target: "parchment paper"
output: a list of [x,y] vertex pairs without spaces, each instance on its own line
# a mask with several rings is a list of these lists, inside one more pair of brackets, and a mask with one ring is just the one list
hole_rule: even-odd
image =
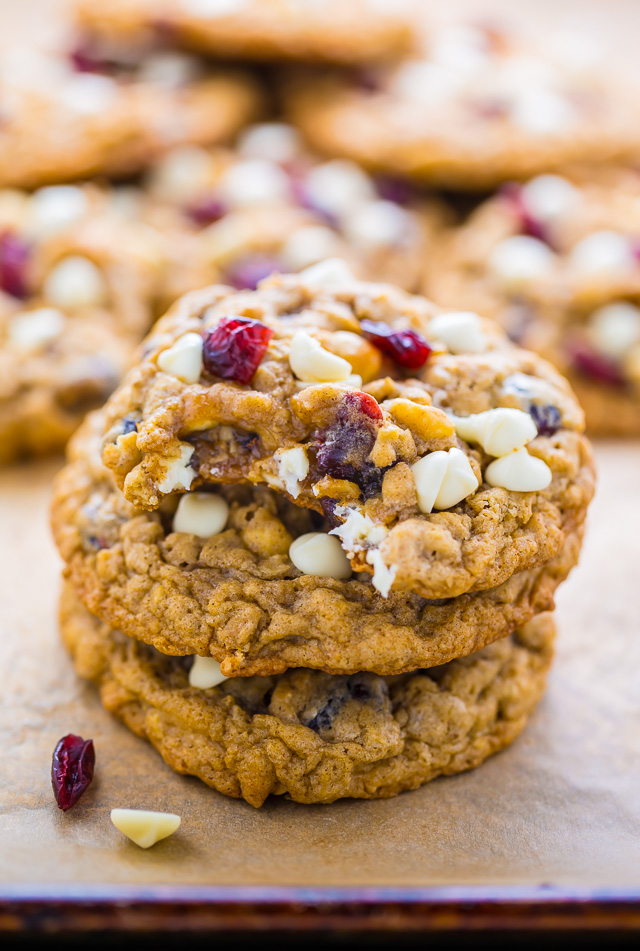
[[[55,462],[0,473],[0,698],[0,880],[7,883],[359,885],[514,884],[632,885],[640,880],[640,509],[638,502],[640,447],[603,445],[598,448],[599,490],[592,509],[582,562],[559,594],[559,650],[546,698],[517,744],[469,774],[435,781],[417,791],[383,802],[346,801],[311,808],[273,798],[260,810],[215,793],[196,780],[175,775],[146,743],[136,738],[101,709],[94,690],[77,679],[57,638],[55,609],[60,567],[47,527],[48,492]],[[96,780],[77,806],[64,816],[56,807],[49,780],[51,753],[60,736],[71,731],[94,739],[97,753]],[[180,813],[184,824],[176,835],[145,853],[127,841],[109,824],[109,810],[115,806],[161,809]]]

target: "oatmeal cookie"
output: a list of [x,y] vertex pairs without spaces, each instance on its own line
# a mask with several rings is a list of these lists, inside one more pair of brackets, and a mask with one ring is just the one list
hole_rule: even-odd
[[495,26],[459,24],[429,30],[422,57],[348,76],[332,74],[296,75],[284,86],[285,111],[315,148],[329,155],[349,158],[364,165],[454,189],[489,189],[509,179],[522,179],[544,172],[555,171],[574,161],[605,164],[617,160],[633,160],[640,149],[636,78],[615,76],[611,57],[592,57],[580,46],[580,35],[544,36],[539,43]]
[[95,62],[77,55],[75,60],[18,48],[5,51],[0,58],[0,95],[2,99],[2,123],[0,127],[0,186],[29,188],[87,177],[96,174],[129,175],[142,169],[168,149],[181,143],[212,144],[225,140],[258,114],[260,95],[253,81],[242,73],[226,72],[212,73],[195,58],[184,55],[159,53],[134,64]]
[[157,511],[138,510],[122,497],[99,458],[99,434],[103,426],[100,412],[89,418],[72,442],[70,463],[56,478],[52,511],[53,534],[66,565],[64,574],[87,607],[105,622],[169,654],[198,654],[215,658],[229,677],[279,673],[292,666],[320,669],[330,673],[350,673],[365,670],[388,675],[438,665],[476,650],[508,634],[540,612],[553,609],[553,593],[578,560],[581,529],[569,534],[561,551],[541,567],[517,572],[496,588],[436,601],[393,591],[384,599],[367,574],[351,574],[350,565],[336,539],[326,533],[330,526],[313,511],[295,505],[273,490],[243,486],[217,486],[217,492],[168,497]]
[[442,203],[422,197],[406,183],[383,176],[372,177],[350,160],[324,161],[305,150],[295,129],[285,124],[275,122],[252,126],[241,135],[234,150],[188,146],[172,150],[150,170],[146,183],[147,219],[169,238],[170,265],[166,273],[165,299],[168,305],[184,292],[218,282],[254,290],[258,281],[275,271],[294,272],[333,255],[346,259],[358,277],[392,282],[414,292],[420,288],[426,260],[433,251],[438,234],[448,217]]
[[132,50],[147,50],[168,44],[225,58],[264,61],[289,61],[355,64],[387,60],[409,52],[413,46],[412,17],[404,2],[383,4],[378,0],[324,0],[310,3],[299,0],[146,0],[112,0],[106,8],[99,8],[90,0],[75,0],[75,20],[87,46],[103,51],[124,46]]
[[[566,382],[543,360],[510,344],[498,326],[471,313],[444,313],[422,298],[410,296],[395,287],[355,281],[340,262],[327,261],[295,275],[276,275],[260,284],[258,291],[235,293],[219,285],[184,297],[144,343],[140,361],[106,406],[104,459],[127,498],[141,508],[155,509],[165,497],[213,484],[241,482],[269,486],[331,519],[355,570],[371,572],[378,591],[412,591],[431,600],[494,587],[516,572],[545,563],[583,520],[593,489],[592,453],[582,434],[582,413]],[[513,379],[527,378],[531,388],[524,396],[512,386]]]
[[500,321],[514,341],[550,359],[569,379],[587,413],[587,426],[593,434],[640,435],[640,174],[631,170],[610,170],[594,178],[576,169],[570,178],[553,175],[538,176],[524,185],[511,184],[480,206],[465,224],[440,242],[429,263],[425,286],[442,304],[474,305]]
[[475,767],[519,736],[542,694],[553,651],[554,625],[551,614],[540,615],[520,630],[473,655],[437,668],[391,679],[361,672],[350,676],[334,676],[302,669],[276,676],[227,679],[212,687],[192,686],[192,658],[170,658],[103,625],[83,607],[69,588],[64,588],[60,614],[62,636],[79,674],[97,683],[103,705],[140,736],[150,741],[170,766],[180,773],[195,775],[220,792],[260,807],[269,794],[286,795],[300,803],[327,803],[343,797],[387,798],[417,787],[440,775],[450,775]]

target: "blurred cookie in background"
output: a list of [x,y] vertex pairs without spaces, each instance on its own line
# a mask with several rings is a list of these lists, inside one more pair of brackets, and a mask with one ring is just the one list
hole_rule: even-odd
[[24,47],[13,47],[0,52],[0,186],[33,187],[88,177],[98,173],[119,176],[137,173],[173,146],[183,143],[214,144],[227,140],[259,113],[261,97],[257,84],[247,74],[237,71],[214,71],[196,57],[175,53],[159,53],[127,60],[127,50],[121,50],[119,59],[95,59],[79,47],[68,57]]
[[171,266],[165,270],[164,300],[168,303],[187,290],[217,282],[254,290],[259,281],[274,271],[297,271],[329,257],[342,256],[360,278],[398,284],[409,291],[419,289],[428,255],[447,216],[443,203],[421,195],[411,185],[388,176],[370,176],[351,160],[322,160],[307,151],[294,127],[275,122],[252,126],[243,132],[235,150],[182,147],[171,152],[153,167],[147,179],[147,220],[166,236]]
[[199,51],[216,57],[276,62],[287,61],[356,64],[387,60],[409,52],[413,46],[413,16],[408,2],[383,0],[294,0],[114,0],[107,6],[96,4],[91,0],[75,0],[74,13],[77,26],[87,46],[103,52],[111,49],[150,50],[168,46]]
[[405,175],[426,183],[457,189],[490,189],[505,181],[557,170],[574,161],[597,164],[632,158],[640,153],[639,100],[628,80],[614,76],[610,60],[600,56],[592,41],[577,34],[549,34],[540,43],[499,26],[459,23],[427,30],[422,57],[405,60],[400,64],[345,73],[296,74],[285,84],[284,99],[289,118],[298,126],[313,147],[326,154],[349,158],[370,168]]
[[426,283],[429,293],[442,304],[477,308],[498,318],[514,341],[547,357],[569,378],[587,415],[587,427],[592,433],[614,435],[640,435],[640,173],[627,169],[609,169],[594,177],[576,169],[567,177],[541,175],[522,185],[511,183],[479,207],[465,225],[440,242],[429,261]]

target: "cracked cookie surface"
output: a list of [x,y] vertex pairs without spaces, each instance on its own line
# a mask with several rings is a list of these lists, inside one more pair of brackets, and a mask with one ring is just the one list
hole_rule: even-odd
[[327,526],[314,511],[296,506],[271,490],[244,486],[218,486],[215,495],[226,500],[229,515],[210,538],[201,538],[188,531],[174,530],[178,498],[168,498],[156,512],[137,509],[125,500],[100,462],[98,435],[102,425],[99,412],[88,419],[71,444],[71,461],[56,479],[52,515],[55,539],[66,565],[64,574],[86,606],[106,623],[169,654],[213,656],[228,677],[280,673],[291,667],[306,667],[339,674],[365,670],[388,675],[441,664],[504,637],[539,613],[553,609],[553,593],[577,562],[582,530],[569,534],[561,551],[542,567],[516,573],[496,588],[433,602],[416,595],[392,592],[384,599],[364,573],[341,579],[303,573],[290,558],[292,541],[310,532],[326,533]]
[[79,674],[97,683],[103,705],[140,736],[150,741],[170,766],[178,772],[195,775],[220,792],[260,807],[269,794],[286,795],[300,803],[328,803],[343,797],[386,798],[417,787],[440,775],[450,775],[475,767],[519,736],[542,693],[553,650],[554,624],[550,614],[541,615],[515,633],[473,655],[434,669],[394,678],[359,673],[352,676],[336,676],[300,669],[279,676],[230,679],[210,689],[197,689],[189,685],[189,660],[168,657],[103,625],[86,610],[67,586],[63,592],[60,615],[62,636]]
[[[155,508],[168,496],[222,482],[266,485],[329,518],[356,571],[370,572],[379,591],[413,592],[431,600],[496,587],[516,572],[544,564],[582,522],[593,491],[591,450],[582,433],[582,412],[565,380],[543,360],[512,345],[496,324],[467,313],[444,313],[422,298],[409,296],[395,287],[355,281],[338,262],[326,261],[296,275],[274,275],[253,292],[236,293],[220,286],[185,296],[144,341],[140,360],[106,406],[103,458],[128,500],[140,507]],[[510,438],[497,440],[467,431],[470,424],[502,426],[503,414]],[[501,473],[505,465],[517,467],[518,475]]]

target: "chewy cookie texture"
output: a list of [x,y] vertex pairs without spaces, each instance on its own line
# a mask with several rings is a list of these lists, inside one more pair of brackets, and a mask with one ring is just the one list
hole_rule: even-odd
[[544,564],[581,525],[593,490],[593,468],[580,409],[565,381],[546,362],[510,344],[496,326],[470,313],[446,313],[393,287],[355,281],[339,262],[325,262],[294,276],[273,276],[253,292],[232,293],[216,287],[186,297],[156,327],[144,346],[141,364],[132,370],[106,406],[103,459],[129,502],[151,510],[173,494],[221,483],[265,485],[329,519],[355,571],[371,573],[378,592],[409,591],[434,600],[499,586],[514,573]]
[[330,803],[342,797],[387,798],[417,787],[440,775],[451,775],[476,766],[519,736],[542,693],[553,650],[554,628],[550,614],[542,614],[520,630],[473,655],[438,668],[391,679],[370,674],[335,676],[307,670],[293,670],[280,676],[228,679],[210,689],[190,686],[190,658],[172,658],[109,629],[86,611],[69,588],[64,589],[61,606],[61,632],[79,674],[97,683],[104,706],[156,747],[167,763],[178,772],[195,775],[220,792],[260,806],[269,794],[285,795],[301,803]]

